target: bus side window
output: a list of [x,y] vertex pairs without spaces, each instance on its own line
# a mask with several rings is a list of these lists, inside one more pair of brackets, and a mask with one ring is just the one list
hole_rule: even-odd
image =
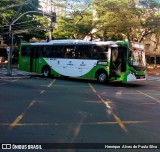
[[64,46],[65,58],[75,58],[75,54],[76,46],[71,46],[73,45],[69,46]]
[[98,59],[99,58],[98,55],[98,50],[97,46],[94,46],[93,49],[93,59]]
[[31,54],[31,50],[30,46],[22,46],[21,51],[21,55],[24,56],[29,56],[29,58]]
[[54,51],[52,46],[52,52],[53,50],[52,55],[55,59],[56,58],[63,58],[64,57],[64,53],[63,46],[59,45],[55,45],[57,46],[54,46]]
[[41,49],[41,56],[44,57],[51,57],[51,47],[49,46],[42,46]]
[[40,47],[34,46],[32,46],[32,50],[31,55],[33,58],[38,58],[39,56],[39,55],[40,51],[39,53]]
[[55,55],[55,46],[52,46],[51,49],[51,57],[53,57],[54,59]]
[[108,46],[94,46],[93,49],[93,58],[95,59],[99,59],[103,60],[104,59],[108,59]]
[[93,47],[89,45],[80,45],[78,46],[77,55],[76,54],[77,58],[84,59],[91,59],[92,55],[91,48]]

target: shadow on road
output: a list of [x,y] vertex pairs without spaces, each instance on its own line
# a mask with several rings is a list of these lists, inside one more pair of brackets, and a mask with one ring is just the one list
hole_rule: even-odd
[[71,82],[90,83],[95,84],[103,86],[122,87],[130,88],[137,87],[142,87],[146,84],[143,83],[143,84],[139,82],[128,82],[124,83],[117,81],[108,82],[103,84],[102,84],[96,81],[98,80],[94,79],[89,79],[70,77],[64,77],[66,76],[58,77],[52,76],[48,78],[45,78],[41,75],[31,75],[31,78],[36,79],[40,78],[45,79],[54,79],[66,81],[73,83]]

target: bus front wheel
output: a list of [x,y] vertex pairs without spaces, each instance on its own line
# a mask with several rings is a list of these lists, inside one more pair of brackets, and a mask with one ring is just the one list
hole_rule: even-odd
[[47,66],[45,66],[44,68],[43,66],[42,73],[44,77],[49,77],[51,73],[50,70],[51,69]]
[[97,77],[98,82],[102,83],[106,83],[108,80],[108,75],[104,72],[100,72]]

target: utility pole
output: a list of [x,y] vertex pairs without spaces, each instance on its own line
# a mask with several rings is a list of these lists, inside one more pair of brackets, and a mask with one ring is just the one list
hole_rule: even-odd
[[12,64],[12,56],[13,42],[13,38],[12,27],[13,26],[9,25],[9,32],[8,36],[9,40],[7,41],[9,41],[8,46],[9,44],[7,52],[8,54],[8,66],[7,75],[11,76],[12,74],[12,69],[11,71],[12,67],[11,68]]
[[16,22],[22,17],[27,14],[32,13],[38,14],[42,16],[43,15],[44,15],[50,18],[50,23],[49,27],[50,25],[49,31],[50,29],[49,40],[53,39],[52,38],[52,19],[53,17],[56,21],[56,16],[55,12],[53,15],[52,10],[52,0],[47,0],[48,4],[48,7],[50,3],[50,9],[48,13],[45,13],[41,11],[28,11],[20,15],[20,11],[23,9],[23,5],[27,3],[26,2],[22,4],[22,5],[17,12],[13,18],[10,22],[0,13],[0,17],[1,15],[5,21],[8,25],[7,25],[9,29],[7,33],[6,32],[8,40],[7,44],[8,46],[6,50],[7,50],[8,56],[8,68],[7,73],[8,75],[12,75],[12,69],[11,71],[12,63],[12,58],[13,42],[13,35],[14,37],[13,33],[14,34],[12,30],[12,27],[14,24]]
[[14,17],[13,18],[10,22],[6,21],[9,23],[9,27],[8,40],[9,38],[8,42],[9,40],[8,45],[9,45],[7,49],[9,50],[7,50],[8,56],[8,68],[7,73],[10,77],[12,74],[12,58],[13,44],[13,37],[12,26],[17,20],[17,18],[24,5],[26,2],[24,2],[18,10]]
[[[49,26],[49,41],[53,40],[52,39],[52,19],[53,18],[49,17],[49,23],[50,21]],[[52,14],[52,0],[48,0],[47,3],[49,10],[48,11],[50,12],[48,12],[51,16]]]

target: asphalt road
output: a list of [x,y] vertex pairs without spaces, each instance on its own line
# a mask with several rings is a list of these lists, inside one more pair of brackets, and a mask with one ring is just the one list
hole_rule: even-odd
[[[153,77],[149,76],[146,81],[141,81],[129,83],[123,83],[113,82],[106,85],[99,84],[95,81],[90,80],[51,78],[48,79],[39,77],[34,77],[22,79],[0,79],[0,143],[159,143],[160,139],[160,77]],[[145,151],[150,151],[147,148]]]

